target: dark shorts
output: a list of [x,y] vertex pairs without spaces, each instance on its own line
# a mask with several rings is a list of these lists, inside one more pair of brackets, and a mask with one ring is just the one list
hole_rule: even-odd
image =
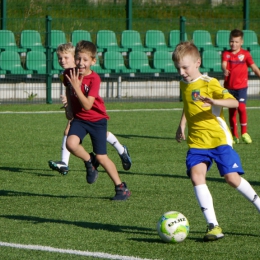
[[246,103],[247,97],[247,91],[248,87],[240,89],[237,90],[229,89],[228,88],[229,93],[235,97],[236,99],[237,101],[238,99],[239,103]]
[[103,155],[108,153],[107,152],[106,143],[107,136],[106,138],[107,132],[107,119],[102,119],[98,121],[94,122],[91,122],[77,119],[73,119],[71,122],[70,130],[69,131],[68,136],[75,135],[79,137],[81,143],[82,143],[84,138],[88,133],[90,136],[94,153]]
[[186,161],[187,171],[188,176],[190,176],[190,171],[192,167],[198,164],[203,162],[207,164],[207,172],[211,167],[214,159],[215,163],[216,162],[220,175],[223,176],[226,174],[233,172],[238,172],[239,175],[244,174],[244,171],[241,164],[239,155],[237,153],[231,146],[227,145],[223,145],[213,149],[199,149],[191,148],[187,153]]

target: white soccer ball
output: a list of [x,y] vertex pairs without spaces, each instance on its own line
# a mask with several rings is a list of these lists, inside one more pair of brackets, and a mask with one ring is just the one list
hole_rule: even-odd
[[187,236],[188,236],[189,232],[189,223],[187,219],[182,213],[175,211],[170,211],[165,213],[160,217],[160,218],[157,224],[157,230],[160,237],[164,242],[173,243],[178,243],[184,241]]

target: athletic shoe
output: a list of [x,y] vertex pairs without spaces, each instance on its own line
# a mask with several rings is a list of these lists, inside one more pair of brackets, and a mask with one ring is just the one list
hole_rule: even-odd
[[224,237],[224,233],[223,235],[222,230],[219,226],[214,226],[214,224],[213,223],[209,223],[209,224],[206,231],[207,232],[204,237],[204,241],[206,242],[210,241],[214,241],[220,239]]
[[252,142],[252,140],[248,133],[244,133],[242,136],[243,143],[244,142],[247,144],[251,144]]
[[119,153],[119,155],[121,159],[124,170],[129,170],[131,167],[132,162],[130,156],[130,155],[126,146],[122,146],[124,147],[124,152],[120,155]]
[[115,189],[116,195],[111,199],[114,200],[126,200],[130,197],[131,193],[128,189],[126,184],[127,183],[123,182],[122,183],[116,186],[115,185]]
[[98,168],[100,164],[99,163],[96,158],[95,154],[91,152],[90,154],[91,160],[92,163],[96,170]]
[[233,144],[239,144],[239,138],[238,138],[235,136],[233,136]]
[[55,161],[49,160],[51,161],[48,161],[49,166],[52,170],[56,170],[57,171],[63,175],[66,175],[68,173],[69,169],[70,168],[66,165],[67,164],[61,161]]
[[85,162],[86,172],[86,179],[89,184],[93,184],[97,179],[98,177],[98,172],[93,165],[92,162],[88,161],[89,162]]

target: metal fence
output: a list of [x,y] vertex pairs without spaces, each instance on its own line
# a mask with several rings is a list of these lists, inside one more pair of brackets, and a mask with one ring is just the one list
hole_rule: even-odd
[[[94,42],[97,46],[99,54],[98,59],[98,66],[92,67],[101,75],[102,81],[100,94],[107,101],[122,101],[179,100],[179,77],[170,58],[176,44],[182,39],[193,40],[200,49],[202,57],[209,62],[202,62],[202,72],[218,78],[222,83],[223,77],[219,64],[215,66],[214,54],[209,52],[207,57],[204,45],[212,45],[211,49],[219,54],[215,61],[219,63],[221,51],[228,47],[228,33],[235,28],[247,30],[253,33],[258,46],[260,31],[259,7],[257,0],[249,0],[181,1],[174,0],[170,1],[121,1],[117,0],[97,1],[65,0],[61,3],[57,0],[49,1],[11,0],[7,1],[1,0],[1,28],[0,43],[9,39],[10,49],[15,50],[16,55],[4,58],[7,48],[0,46],[0,103],[7,103],[48,103],[59,102],[59,95],[64,93],[64,89],[57,75],[62,71],[57,63],[55,49],[57,44],[71,41],[75,44],[80,39],[88,39]],[[37,51],[41,52],[34,61],[35,65],[40,62],[45,61],[45,71],[37,72],[36,68],[28,69],[29,52],[33,51],[32,47],[24,46],[21,36],[26,35],[30,42],[37,41]],[[249,72],[249,98],[258,99],[260,91],[258,79]],[[22,73],[12,72],[3,66],[4,59],[8,61],[9,66],[14,62],[17,70],[20,64]],[[225,46],[218,46],[219,34],[224,37]],[[106,65],[106,57],[115,60],[113,67]],[[255,53],[254,60],[259,67],[259,54]],[[126,70],[116,68],[119,62],[124,64]],[[109,44],[113,46],[115,53],[111,56]],[[46,43],[56,40],[52,46]],[[251,51],[250,46],[244,46]],[[205,63],[211,64],[206,68]],[[104,39],[101,45],[101,37]]]

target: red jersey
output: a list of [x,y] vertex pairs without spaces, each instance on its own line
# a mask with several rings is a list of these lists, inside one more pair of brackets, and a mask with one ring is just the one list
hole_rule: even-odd
[[106,110],[103,99],[99,96],[99,92],[101,80],[98,74],[93,71],[90,75],[84,76],[81,86],[81,90],[84,94],[87,98],[87,96],[91,96],[95,98],[95,100],[91,109],[90,110],[86,110],[82,107],[76,94],[74,90],[69,81],[65,75],[70,75],[69,72],[72,69],[66,69],[64,72],[64,77],[63,82],[65,86],[69,88],[70,98],[71,102],[71,106],[74,118],[75,118],[87,121],[94,122],[105,118],[109,120],[109,117],[106,112]]
[[230,51],[232,50],[224,51],[222,57],[222,61],[226,61],[227,63],[227,67],[226,69],[230,71],[230,72],[229,76],[225,76],[224,83],[224,87],[228,89],[239,89],[244,88],[248,86],[248,67],[255,63],[254,62],[249,51],[242,49],[241,48],[239,52],[238,53],[234,54]]

